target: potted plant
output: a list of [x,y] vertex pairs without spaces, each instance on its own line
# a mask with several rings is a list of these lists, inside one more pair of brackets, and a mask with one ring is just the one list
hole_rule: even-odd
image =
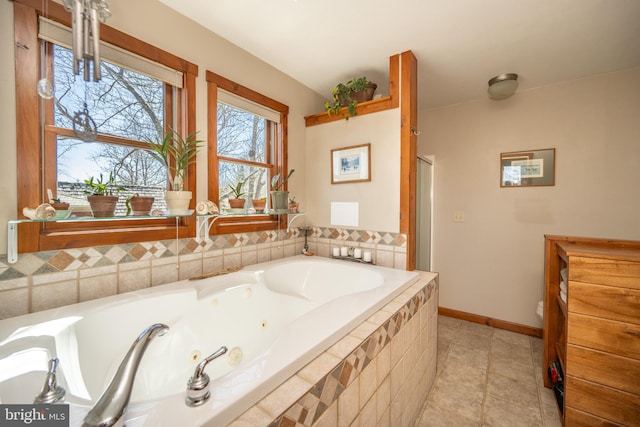
[[271,181],[271,188],[272,206],[276,213],[288,213],[288,191],[282,191],[280,190],[284,185],[291,177],[294,172],[294,169],[291,169],[287,176],[284,179],[280,180],[281,176],[280,174],[276,174]]
[[295,196],[291,198],[289,198],[289,202],[288,207],[290,213],[298,213],[299,211],[299,203],[295,201]]
[[109,176],[109,179],[105,181],[102,172],[99,178],[95,179],[93,176],[83,182],[89,187],[84,192],[89,195],[87,199],[89,203],[94,217],[113,217],[115,212],[116,205],[119,197],[113,194],[124,190],[124,188],[116,184],[115,178],[111,172]]
[[61,210],[68,210],[70,205],[70,204],[66,202],[62,202],[61,200],[57,198],[52,198],[50,204],[56,211]]
[[195,162],[197,153],[200,147],[201,140],[196,139],[197,131],[190,134],[185,138],[170,127],[159,144],[148,140],[148,145],[152,149],[158,160],[164,164],[167,170],[171,187],[171,190],[165,192],[165,198],[169,214],[181,214],[187,212],[193,192],[184,190],[184,181],[186,171],[189,165]]
[[141,216],[145,216],[150,214],[151,208],[154,202],[155,198],[150,196],[140,196],[136,193],[131,195],[126,199],[125,204],[127,208],[126,215]]
[[55,215],[55,219],[64,219],[68,217],[71,213],[69,208],[70,204],[66,202],[62,202],[59,198],[51,198],[50,204],[56,211]]
[[241,197],[245,194],[242,190],[243,183],[245,182],[239,181],[234,188],[230,183],[228,186],[232,193],[233,197],[229,197],[229,204],[232,209],[243,209],[247,200]]
[[338,114],[341,107],[347,107],[350,116],[355,116],[357,103],[371,100],[377,87],[377,84],[370,82],[364,77],[352,79],[345,84],[340,83],[333,88],[332,93],[332,100],[324,103],[325,108],[329,116],[333,113]]
[[266,205],[266,197],[262,198],[252,200],[252,205],[253,207],[256,211],[256,213],[263,213]]

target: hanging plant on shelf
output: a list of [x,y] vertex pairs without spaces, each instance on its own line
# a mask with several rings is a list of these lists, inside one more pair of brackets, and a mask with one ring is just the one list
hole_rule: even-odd
[[358,103],[371,100],[378,85],[369,81],[365,77],[351,79],[346,84],[340,83],[333,88],[332,93],[332,100],[323,103],[329,117],[332,113],[337,115],[342,107],[347,107],[350,116],[354,116],[357,114],[356,109]]

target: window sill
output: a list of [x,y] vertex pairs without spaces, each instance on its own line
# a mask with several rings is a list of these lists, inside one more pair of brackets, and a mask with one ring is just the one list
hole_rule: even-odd
[[[195,215],[191,214],[162,216],[137,216],[98,218],[86,217],[46,220],[17,219],[8,221],[7,246],[7,261],[11,264],[17,262],[19,253],[32,251],[22,249],[20,243],[34,235],[38,235],[39,245],[37,251],[107,245],[114,242],[124,243],[181,238],[195,236],[196,242],[210,241],[209,234],[228,234],[283,229],[287,231],[295,219],[306,213],[293,213]],[[19,224],[21,229],[20,233],[21,239],[18,238],[18,228]],[[190,219],[196,217],[195,227]]]
[[297,218],[306,214],[302,212],[290,213],[275,213],[274,212],[261,214],[232,214],[210,215],[197,215],[196,232],[196,242],[210,241],[209,236],[214,225],[218,223],[215,231],[225,230],[225,232],[215,232],[212,234],[227,234],[234,231],[228,231],[238,227],[242,227],[244,231],[248,231],[246,227],[252,227],[252,231],[259,231],[265,229],[283,228],[286,220],[286,231],[289,232],[290,226]]

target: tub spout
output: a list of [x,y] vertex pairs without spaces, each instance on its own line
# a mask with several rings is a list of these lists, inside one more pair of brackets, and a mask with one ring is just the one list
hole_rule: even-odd
[[210,378],[204,371],[207,364],[213,360],[219,357],[227,352],[227,347],[223,346],[212,354],[200,362],[197,366],[193,375],[189,380],[187,386],[187,394],[185,400],[186,406],[194,407],[199,406],[206,402],[210,396],[209,387]]
[[128,405],[136,373],[143,355],[150,341],[156,336],[165,334],[169,329],[168,325],[160,324],[154,324],[142,332],[134,342],[125,356],[111,382],[95,405],[84,418],[82,427],[105,427],[123,424],[123,416]]

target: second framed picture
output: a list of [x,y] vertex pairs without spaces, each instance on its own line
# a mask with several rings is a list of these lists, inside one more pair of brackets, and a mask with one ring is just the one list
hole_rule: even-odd
[[371,181],[371,159],[370,149],[371,143],[358,145],[334,149],[331,150],[331,183],[335,184],[361,182]]

